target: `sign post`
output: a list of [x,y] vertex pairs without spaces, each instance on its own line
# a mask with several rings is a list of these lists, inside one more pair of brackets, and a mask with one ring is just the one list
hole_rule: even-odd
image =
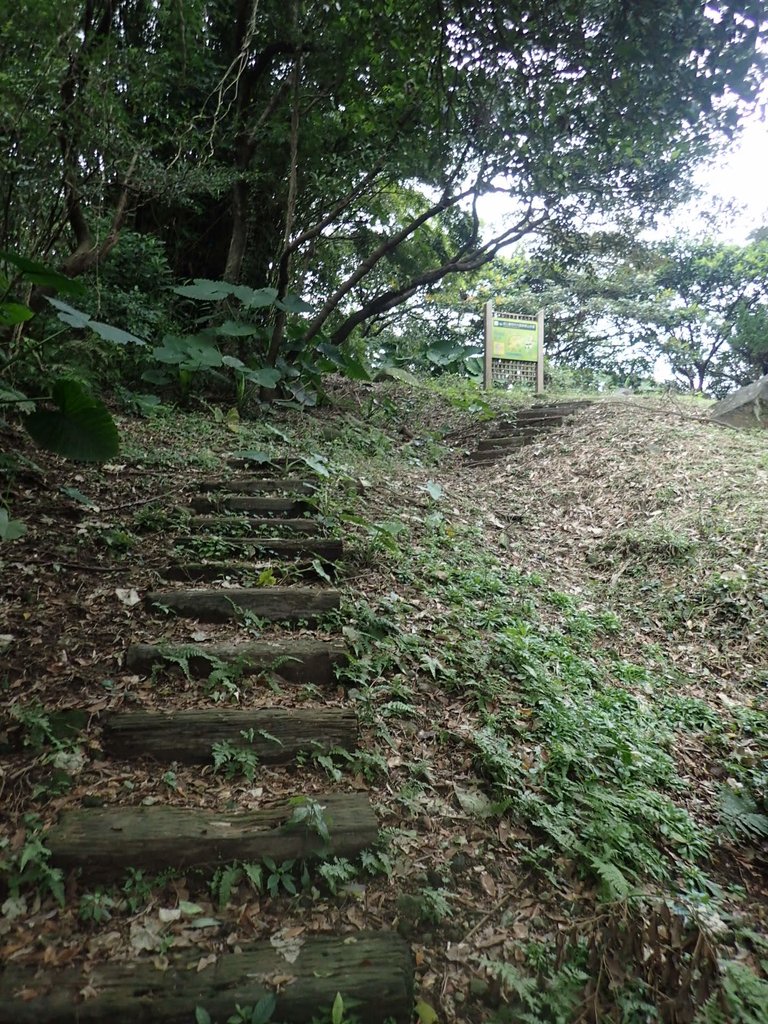
[[533,385],[537,392],[542,392],[544,383],[544,313],[542,309],[535,318],[495,310],[490,300],[485,307],[485,348],[484,385],[487,390],[496,381],[509,384],[529,383]]

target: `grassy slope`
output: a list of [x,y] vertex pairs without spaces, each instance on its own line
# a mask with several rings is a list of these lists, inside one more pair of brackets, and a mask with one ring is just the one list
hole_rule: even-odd
[[[153,530],[167,524],[174,482],[234,447],[321,454],[335,476],[362,481],[362,488],[329,485],[320,511],[349,538],[352,550],[345,577],[346,610],[338,622],[355,654],[347,682],[365,730],[361,757],[312,765],[311,781],[370,786],[385,823],[391,881],[341,863],[327,866],[314,894],[263,902],[256,936],[294,919],[312,928],[331,915],[340,927],[395,925],[414,943],[422,997],[444,1020],[559,1021],[736,1021],[766,1021],[766,926],[765,685],[768,678],[768,585],[764,542],[768,465],[765,441],[701,423],[696,412],[667,402],[608,400],[582,415],[574,425],[492,468],[467,470],[460,458],[493,410],[464,385],[415,387],[392,383],[366,387],[338,386],[334,408],[244,425],[237,440],[209,419],[176,417],[126,425],[125,465],[159,470],[172,492],[156,505],[128,506],[80,525],[80,537],[112,536],[110,558],[124,533],[137,586],[151,582]],[[68,797],[33,797],[33,785],[14,784],[9,836],[30,809],[44,817],[104,781],[86,768]],[[75,485],[89,495],[111,491],[113,507],[150,493],[140,475],[126,491],[126,474],[89,469]],[[9,700],[19,706],[56,695],[56,671],[41,664],[14,681]],[[130,953],[129,912],[115,893],[111,920],[100,931],[119,935],[112,947]],[[72,679],[71,703],[91,706],[102,683],[95,668]],[[57,912],[62,934],[83,927],[82,892]],[[9,943],[53,903],[28,904],[8,929]],[[145,705],[163,704],[164,690],[115,679]],[[165,791],[153,774],[135,780],[135,799]],[[249,898],[242,883],[219,913],[239,922],[235,907]],[[294,786],[290,773],[271,772],[264,780],[270,792]],[[180,771],[176,783],[187,796],[200,782]],[[132,620],[117,632],[151,635],[151,627]],[[106,642],[107,626],[94,618],[94,643]],[[18,683],[36,671],[37,693]],[[35,548],[55,542],[38,527]],[[31,539],[15,550],[35,561]],[[227,699],[238,691],[235,683],[216,692]],[[217,797],[239,791],[228,779]],[[207,699],[187,687],[188,704]],[[167,625],[165,635],[184,635],[180,626]],[[121,583],[106,574],[104,592]],[[345,880],[365,887],[340,892]]]

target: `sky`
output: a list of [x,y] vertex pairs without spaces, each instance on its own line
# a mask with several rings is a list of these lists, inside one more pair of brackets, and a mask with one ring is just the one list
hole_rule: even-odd
[[[718,238],[727,243],[743,244],[747,242],[749,233],[763,224],[768,225],[768,95],[761,105],[762,116],[757,111],[745,119],[740,137],[709,164],[701,168],[695,177],[695,182],[705,193],[688,207],[682,207],[673,215],[660,221],[657,230],[650,237],[667,237],[678,232],[687,234],[705,232],[707,225],[702,213],[713,212],[718,200],[731,201],[744,209],[718,229]],[[516,208],[504,195],[495,194],[484,197],[477,206],[488,236],[495,234],[503,223],[504,217]]]
[[713,201],[718,197],[733,201],[745,209],[721,228],[720,238],[725,242],[740,244],[747,242],[749,233],[763,224],[768,225],[768,121],[756,114],[745,120],[740,138],[711,164],[701,169],[696,176],[696,184],[705,189],[705,195],[689,209],[682,210],[668,221],[670,232],[685,227],[688,233],[697,221],[701,222],[698,211],[712,209]]

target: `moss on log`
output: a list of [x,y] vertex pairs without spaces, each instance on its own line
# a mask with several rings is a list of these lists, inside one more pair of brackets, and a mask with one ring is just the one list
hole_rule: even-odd
[[232,477],[227,479],[205,479],[197,482],[196,487],[202,492],[208,492],[226,491],[232,494],[261,494],[290,493],[308,495],[315,493],[318,487],[314,480],[303,478],[242,478]]
[[363,793],[318,795],[314,798],[322,808],[330,839],[327,845],[316,832],[290,820],[296,809],[291,803],[244,813],[221,812],[172,806],[157,806],[85,808],[64,812],[58,823],[47,832],[46,841],[51,853],[51,863],[64,869],[81,868],[85,883],[119,877],[130,867],[154,872],[169,868],[211,868],[234,861],[259,862],[268,856],[277,862],[314,856],[353,856],[374,843],[377,837],[377,820],[368,799]]
[[305,502],[288,497],[237,495],[227,494],[210,498],[200,497],[194,497],[190,499],[190,506],[196,513],[205,513],[219,511],[243,512],[247,513],[256,512],[294,516],[299,515],[308,508]]
[[[162,762],[206,763],[212,760],[213,743],[228,742],[237,747],[252,751],[261,763],[288,763],[304,750],[325,753],[334,748],[354,749],[357,741],[357,718],[349,709],[323,708],[309,710],[275,709],[252,710],[229,709],[171,712],[144,711],[111,713],[101,718],[104,727],[103,748],[109,756],[127,759],[145,756]],[[252,731],[252,741],[243,737]]]
[[199,589],[158,591],[147,594],[146,601],[149,607],[167,609],[178,615],[208,622],[222,622],[235,619],[246,610],[261,618],[271,621],[305,621],[310,624],[323,614],[340,607],[340,593],[330,589],[302,587],[263,587],[256,588]]
[[[33,968],[9,966],[0,975],[0,1024],[192,1024],[197,1006],[206,1009],[212,1020],[223,1022],[232,1014],[235,1005],[252,1006],[275,988],[272,979],[285,978],[278,990],[274,1019],[292,1024],[306,1024],[333,1002],[338,991],[365,1024],[381,1024],[390,1017],[399,1024],[410,1022],[413,1004],[413,963],[409,946],[399,935],[388,932],[302,938],[297,958],[291,963],[268,941],[245,947],[241,953],[220,953],[216,961],[201,971],[197,970],[200,954],[170,954],[168,970],[159,970],[148,961],[104,964],[38,972]],[[90,995],[86,1000],[82,993],[86,988]]]
[[259,533],[266,528],[272,530],[277,527],[288,533],[307,534],[312,535],[320,533],[322,528],[320,523],[307,518],[287,518],[289,519],[239,517],[220,515],[198,515],[190,517],[189,524],[191,529],[211,530],[216,532],[220,532],[236,528],[240,531]]
[[206,678],[217,666],[233,664],[237,672],[247,676],[273,673],[289,683],[312,683],[319,686],[331,685],[336,681],[335,668],[346,661],[346,648],[341,642],[291,638],[281,641],[264,641],[236,644],[221,643],[176,645],[148,644],[133,644],[126,651],[126,669],[141,674],[149,674],[156,665],[184,666],[193,677]]

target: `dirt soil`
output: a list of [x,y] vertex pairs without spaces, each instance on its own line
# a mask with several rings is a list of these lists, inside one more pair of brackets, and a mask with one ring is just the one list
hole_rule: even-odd
[[[322,882],[300,896],[259,894],[240,881],[222,907],[202,877],[127,878],[113,895],[103,920],[88,919],[83,880],[69,876],[61,906],[30,871],[17,899],[0,892],[0,959],[50,969],[68,964],[150,958],[162,970],[169,949],[193,949],[203,971],[212,958],[287,929],[303,934],[398,928],[413,944],[419,996],[445,1021],[501,1020],[510,992],[481,966],[485,957],[523,966],[521,947],[563,941],[579,923],[608,929],[594,883],[577,876],[564,859],[542,873],[520,860],[520,849],[537,847],[537,831],[505,814],[479,814],[469,798],[479,786],[470,734],[477,724],[465,693],[443,688],[427,667],[416,675],[410,663],[389,676],[409,687],[408,711],[388,691],[385,732],[364,718],[361,745],[380,761],[380,769],[329,778],[321,765],[260,769],[254,782],[228,779],[201,768],[108,760],[101,753],[97,715],[113,709],[211,707],[211,686],[171,671],[150,679],[127,673],[122,662],[129,642],[253,640],[254,625],[206,625],[147,611],[142,596],[158,585],[196,479],[225,473],[225,457],[255,447],[279,454],[322,456],[330,469],[319,511],[349,540],[353,553],[339,580],[346,609],[408,604],[409,632],[427,642],[444,598],[416,574],[409,578],[386,541],[400,523],[417,545],[426,519],[438,509],[453,530],[479,529],[487,551],[501,566],[543,578],[590,613],[615,614],[622,628],[606,640],[619,659],[673,674],[677,692],[705,702],[716,714],[737,706],[765,714],[768,676],[768,578],[764,528],[768,515],[768,448],[764,439],[704,423],[699,413],[671,400],[601,399],[565,427],[489,467],[468,468],[463,461],[495,409],[393,382],[376,385],[338,384],[335,406],[306,413],[277,412],[234,433],[208,414],[121,420],[122,456],[106,466],[73,465],[35,450],[17,432],[5,429],[2,446],[23,456],[4,484],[4,498],[27,534],[2,546],[0,777],[4,861],[8,862],[65,809],[99,802],[249,809],[293,794],[358,789],[370,793],[387,838],[393,876],[364,874],[334,893]],[[763,842],[745,848],[725,841],[707,870],[721,885],[740,885],[753,929],[765,935],[768,921],[768,852]],[[258,679],[241,683],[238,694],[215,694],[226,705],[326,707],[350,703],[346,684],[328,692],[275,686]],[[718,760],[699,734],[689,733],[674,754],[692,789],[687,804],[711,822]],[[57,760],[49,743],[35,737],[34,712],[82,710],[89,721],[75,750]],[[191,899],[214,924],[200,929],[166,912]],[[425,912],[423,890],[445,894],[450,910]],[[310,635],[344,636],[345,613]],[[260,626],[259,637],[298,635],[280,626]],[[541,606],[539,614],[557,624],[558,608]]]

